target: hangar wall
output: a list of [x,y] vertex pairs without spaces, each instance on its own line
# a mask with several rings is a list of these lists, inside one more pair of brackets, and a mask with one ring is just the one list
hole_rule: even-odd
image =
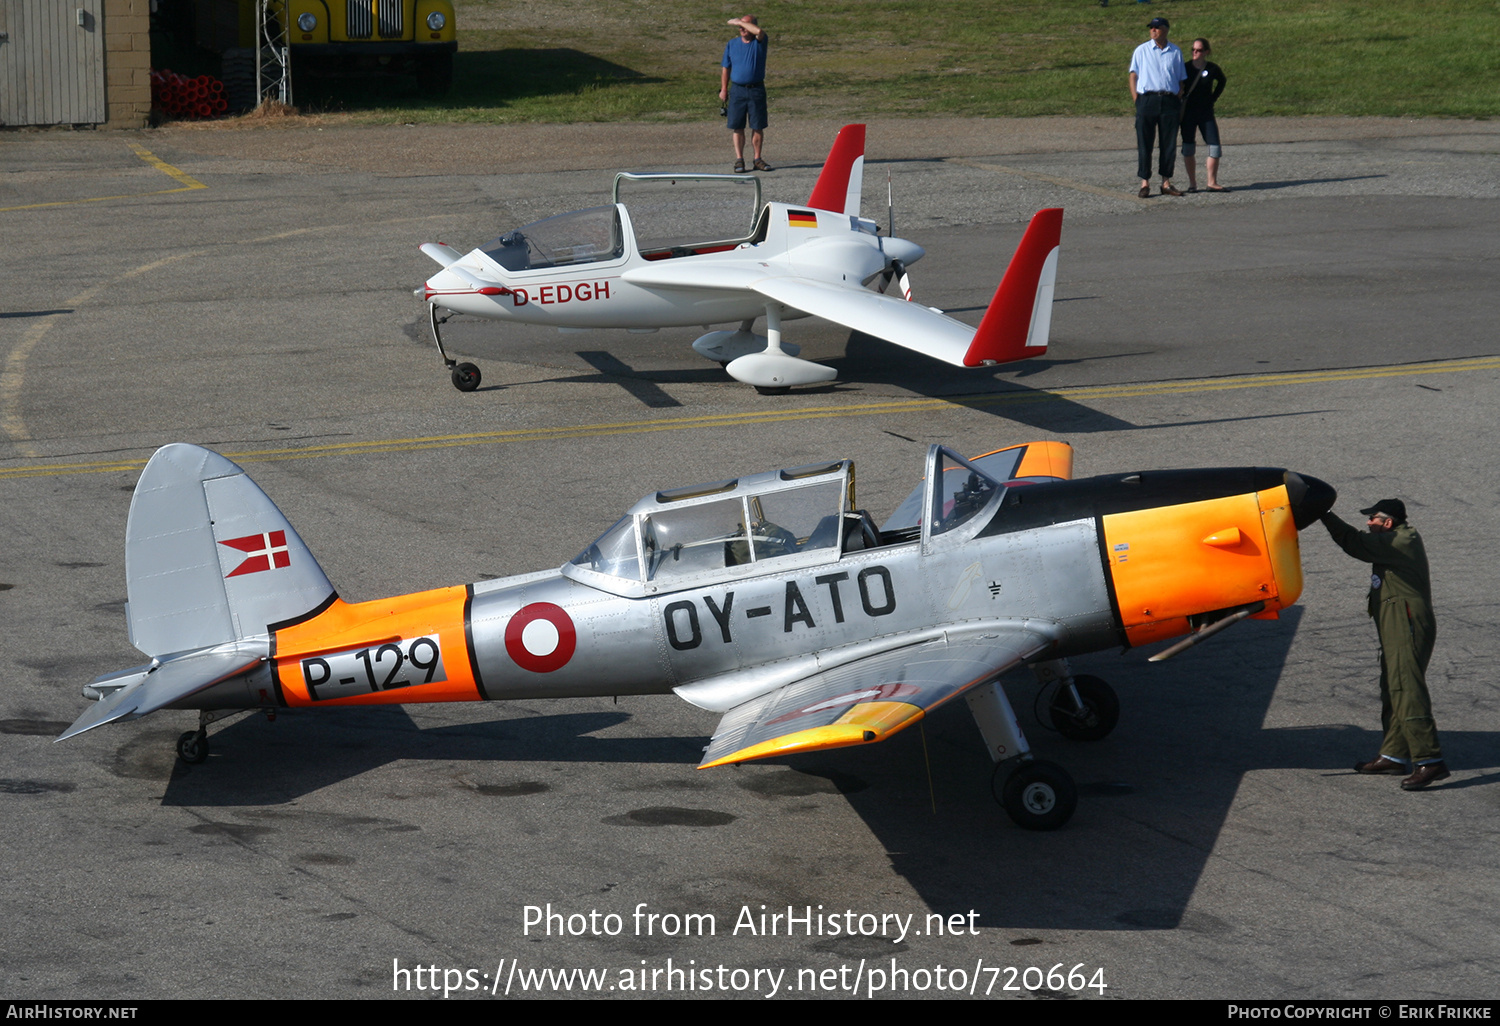
[[112,127],[139,127],[145,125],[150,109],[150,0],[0,0],[0,125],[108,124]]

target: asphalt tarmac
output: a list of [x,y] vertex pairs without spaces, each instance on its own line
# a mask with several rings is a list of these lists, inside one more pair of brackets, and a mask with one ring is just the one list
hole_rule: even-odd
[[[606,201],[615,169],[726,170],[727,144],[711,125],[0,133],[0,495],[0,652],[10,670],[0,700],[0,994],[8,998],[369,997],[519,992],[537,970],[608,970],[601,979],[542,977],[528,993],[830,995],[889,994],[893,970],[909,997],[974,992],[994,998],[1494,998],[1500,991],[1500,901],[1493,828],[1500,805],[1500,713],[1491,539],[1500,534],[1494,443],[1500,418],[1500,186],[1495,123],[1358,120],[1225,123],[1224,194],[1138,200],[1128,121],[886,122],[870,126],[864,213],[885,222],[884,172],[891,170],[898,232],[929,249],[911,272],[917,299],[976,321],[1033,210],[1067,208],[1050,351],[1031,363],[964,373],[813,319],[788,323],[787,339],[840,371],[834,385],[763,397],[691,352],[694,330],[566,335],[455,322],[453,338],[485,373],[479,392],[453,390],[411,292],[435,267],[415,247],[439,239],[465,250],[537,217]],[[1080,475],[1166,467],[1282,465],[1332,482],[1346,520],[1378,497],[1403,496],[1431,556],[1440,632],[1428,680],[1452,779],[1422,794],[1349,771],[1380,744],[1375,635],[1363,612],[1367,572],[1313,528],[1302,536],[1306,585],[1299,608],[1275,622],[1249,621],[1161,665],[1139,649],[1077,661],[1120,692],[1121,726],[1101,743],[1069,744],[1036,724],[1030,674],[1011,675],[1008,689],[1036,750],[1079,780],[1078,814],[1055,834],[1018,830],[991,799],[988,758],[962,702],[883,744],[704,772],[693,768],[717,718],[669,696],[237,717],[214,726],[206,764],[178,764],[171,745],[197,717],[168,711],[54,745],[93,676],[141,662],[125,636],[123,530],[138,469],[159,444],[191,440],[236,458],[287,513],[344,597],[352,601],[553,567],[570,558],[646,491],[848,455],[857,461],[860,504],[887,513],[918,479],[929,442],[975,453],[1039,437],[1071,441]],[[767,199],[803,201],[836,125],[816,123],[770,134]]]

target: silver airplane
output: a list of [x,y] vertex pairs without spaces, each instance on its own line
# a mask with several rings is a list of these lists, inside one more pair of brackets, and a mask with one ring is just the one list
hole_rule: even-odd
[[1069,656],[1191,635],[1157,659],[1249,616],[1271,619],[1297,599],[1303,585],[1297,534],[1333,505],[1335,491],[1318,479],[1268,468],[1172,470],[1072,479],[1072,449],[1062,442],[1034,442],[968,460],[936,444],[927,452],[920,485],[879,525],[856,501],[854,464],[846,459],[650,493],[561,568],[368,602],[345,603],[276,505],[236,464],[204,448],[173,443],[152,456],[133,495],[126,540],[129,638],[150,663],[96,678],[83,692],[96,701],[58,740],[165,708],[199,710],[199,728],[179,737],[177,755],[193,764],[208,758],[207,725],[238,710],[672,693],[721,717],[699,768],[881,741],[962,695],[994,761],[993,793],[1016,823],[1030,829],[1056,829],[1074,813],[1077,791],[1064,768],[1034,758],[998,677],[1024,663],[1052,693],[1046,707],[1061,734],[1080,741],[1103,738],[1118,722],[1119,701],[1104,681],[1070,672]]

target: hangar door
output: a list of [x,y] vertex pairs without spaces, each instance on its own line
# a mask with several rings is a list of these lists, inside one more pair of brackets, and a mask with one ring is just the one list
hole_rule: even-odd
[[103,0],[0,0],[0,125],[27,125],[101,123],[106,120],[105,73],[104,69]]

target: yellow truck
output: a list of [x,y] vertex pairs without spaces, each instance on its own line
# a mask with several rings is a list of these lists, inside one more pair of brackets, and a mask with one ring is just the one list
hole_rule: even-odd
[[451,83],[457,43],[453,0],[266,0],[193,0],[194,34],[199,45],[223,54],[234,48],[257,48],[257,23],[264,9],[267,36],[284,38],[295,83],[313,78],[412,73],[425,93],[446,93]]

